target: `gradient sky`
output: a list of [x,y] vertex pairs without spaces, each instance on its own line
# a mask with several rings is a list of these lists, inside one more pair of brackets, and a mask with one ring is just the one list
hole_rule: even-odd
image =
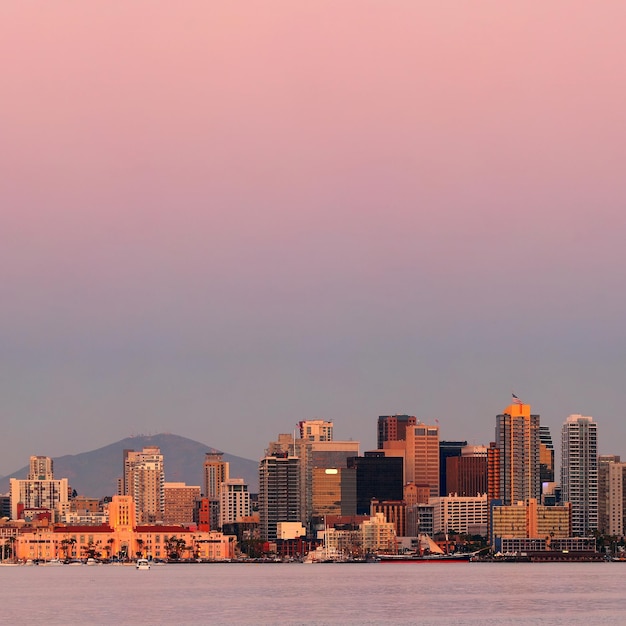
[[516,392],[551,427],[554,439],[569,413],[593,415],[599,423],[599,452],[626,455],[626,420],[623,412],[626,364],[626,180],[626,3],[621,1],[477,2],[467,0],[176,2],[150,0],[25,2],[8,0],[0,4],[0,475],[24,466],[32,453],[55,456],[92,450],[132,434],[172,432],[247,458],[259,459],[268,441],[306,418],[334,419],[336,438],[360,439],[362,450],[374,448],[378,414],[408,413],[441,425],[441,438],[490,442],[496,418]]

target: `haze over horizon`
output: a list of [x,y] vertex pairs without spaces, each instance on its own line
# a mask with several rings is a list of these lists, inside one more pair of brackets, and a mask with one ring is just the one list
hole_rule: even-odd
[[615,1],[528,3],[423,1],[209,2],[10,2],[0,6],[3,97],[0,101],[0,287],[0,363],[1,475],[25,466],[31,453],[54,457],[92,450],[136,433],[172,432],[244,458],[259,459],[268,442],[303,419],[333,419],[336,439],[359,439],[362,451],[375,448],[377,416],[404,412],[441,425],[441,437],[486,445],[493,437],[495,419],[516,393],[540,415],[558,445],[560,425],[571,412],[592,415],[599,424],[599,452],[626,455],[626,421],[621,413],[626,353],[625,235],[626,83],[625,3]]

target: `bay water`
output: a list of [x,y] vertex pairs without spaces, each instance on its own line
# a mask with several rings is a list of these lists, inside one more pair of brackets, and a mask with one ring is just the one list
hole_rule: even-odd
[[0,567],[0,622],[8,624],[304,624],[435,624],[499,625],[504,624],[569,625],[626,624],[626,563],[430,563],[312,564],[290,563],[262,564],[215,564],[154,565],[148,572],[121,565]]

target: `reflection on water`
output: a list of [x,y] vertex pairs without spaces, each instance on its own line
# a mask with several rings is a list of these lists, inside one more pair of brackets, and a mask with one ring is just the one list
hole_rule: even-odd
[[563,564],[416,563],[396,564],[292,564],[211,564],[169,565],[142,572],[126,566],[0,568],[0,598],[3,623],[90,624],[383,624],[559,624],[626,624],[626,603],[623,599],[623,579],[626,574],[626,564],[599,563]]

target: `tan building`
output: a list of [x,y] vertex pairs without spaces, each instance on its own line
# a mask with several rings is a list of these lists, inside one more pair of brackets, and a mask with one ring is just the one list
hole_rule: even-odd
[[405,476],[405,482],[412,482],[416,484],[428,484],[430,491],[430,497],[437,497],[439,493],[439,427],[422,424],[418,424],[414,426],[407,426],[406,433]]
[[138,518],[141,523],[154,523],[163,521],[165,512],[165,498],[164,489],[165,479],[163,457],[158,447],[154,446],[143,447],[141,452],[130,450],[124,450],[124,464],[123,495],[130,495],[135,502]]
[[387,522],[383,513],[377,513],[361,524],[363,553],[370,553],[368,552],[381,553],[395,553],[397,548],[395,526],[392,522]]
[[53,472],[53,461],[48,457],[30,456],[29,474],[26,480],[10,478],[10,489],[11,519],[16,520],[23,518],[23,511],[29,509],[50,511],[53,521],[59,518],[68,508],[70,486],[67,478],[59,479],[54,479]]
[[599,455],[598,460],[598,528],[601,533],[620,537],[625,535],[624,518],[626,511],[626,463],[621,462],[619,456],[613,455]]
[[194,513],[197,501],[201,498],[201,490],[200,486],[189,486],[182,482],[166,482],[164,485],[165,509],[164,524],[192,524],[194,521]]
[[306,420],[299,422],[300,438],[309,441],[333,441],[333,421],[317,420]]
[[561,506],[545,506],[538,504],[536,499],[530,499],[525,502],[519,502],[515,505],[505,506],[494,506],[492,512],[492,545],[498,545],[498,539],[507,538],[518,538],[543,539],[550,540],[555,538],[560,539],[571,537],[572,533],[571,520],[571,505],[567,503]]

